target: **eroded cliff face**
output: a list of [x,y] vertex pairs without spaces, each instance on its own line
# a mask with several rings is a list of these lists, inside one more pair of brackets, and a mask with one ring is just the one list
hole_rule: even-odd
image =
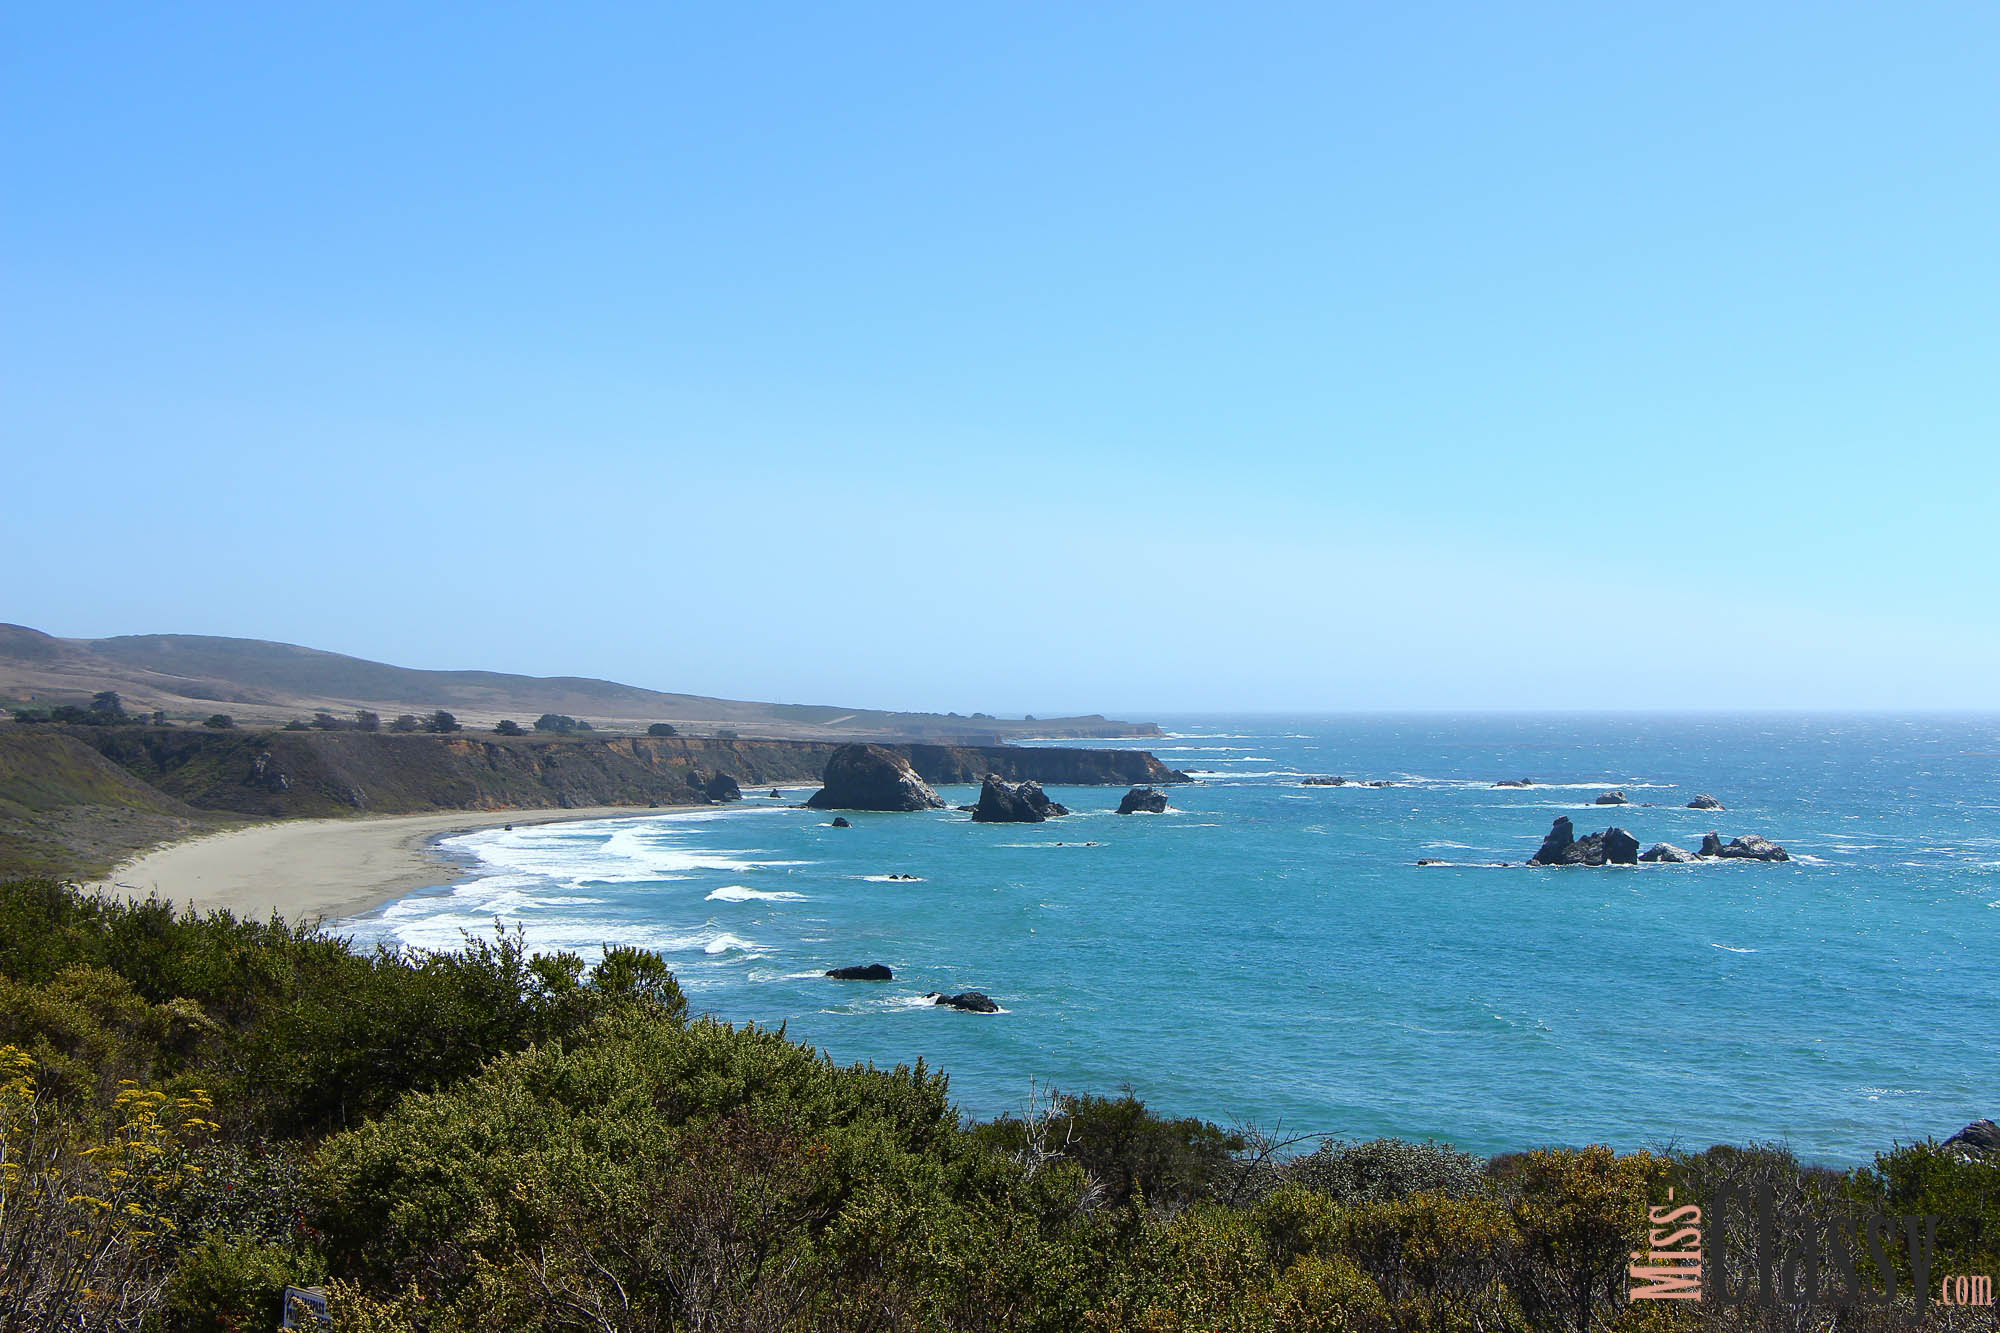
[[[835,744],[751,739],[616,737],[556,738],[309,731],[214,731],[197,728],[103,727],[70,732],[154,789],[198,809],[271,817],[473,809],[548,809],[599,805],[700,804],[720,773],[748,786],[819,784]],[[896,745],[920,777],[931,783],[978,783],[990,772],[1012,782],[1033,780],[1052,785],[1155,785],[1189,780],[1144,752],[1047,747]]]
[[990,773],[1010,782],[1034,781],[1047,785],[1155,785],[1193,781],[1187,774],[1167,767],[1147,751],[1057,747],[997,746],[966,747],[917,744],[891,747],[907,755],[917,773],[932,784],[979,783]]

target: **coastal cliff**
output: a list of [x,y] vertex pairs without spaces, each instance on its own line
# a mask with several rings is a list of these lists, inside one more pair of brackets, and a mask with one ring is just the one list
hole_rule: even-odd
[[[465,810],[557,809],[601,805],[699,804],[709,800],[721,773],[748,787],[818,784],[837,745],[829,742],[689,737],[505,737],[490,733],[404,734],[390,732],[253,730],[136,726],[11,725],[0,728],[0,827],[10,847],[0,851],[0,872],[92,873],[138,847],[221,821]],[[1076,748],[890,744],[926,782],[976,784],[990,772],[1010,782],[1033,780],[1052,785],[1155,785],[1189,780],[1143,751]]]

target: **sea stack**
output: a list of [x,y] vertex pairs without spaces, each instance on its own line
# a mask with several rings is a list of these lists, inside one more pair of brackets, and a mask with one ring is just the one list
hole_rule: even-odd
[[1011,786],[990,773],[984,780],[979,799],[970,816],[974,822],[1042,822],[1049,818],[1069,814],[1067,808],[1048,799],[1039,783],[1030,780]]
[[810,808],[882,811],[917,811],[944,808],[945,804],[900,755],[877,745],[847,744],[836,750],[826,764],[822,788],[806,801]]
[[1163,813],[1169,808],[1167,796],[1154,787],[1146,786],[1134,786],[1123,797],[1117,810],[1120,815],[1139,813]]

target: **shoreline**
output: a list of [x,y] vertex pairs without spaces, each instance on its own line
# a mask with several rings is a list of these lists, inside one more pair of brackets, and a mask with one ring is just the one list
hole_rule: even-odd
[[656,816],[716,807],[690,804],[652,807],[608,806],[561,809],[453,811],[406,815],[276,821],[210,833],[151,849],[122,863],[103,879],[83,884],[84,889],[140,897],[155,895],[184,909],[229,911],[242,919],[262,919],[274,913],[293,923],[358,915],[407,894],[466,878],[465,867],[439,853],[434,844],[443,836],[500,826]]

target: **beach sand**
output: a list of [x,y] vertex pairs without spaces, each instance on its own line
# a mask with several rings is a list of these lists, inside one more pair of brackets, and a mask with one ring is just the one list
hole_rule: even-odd
[[591,819],[655,816],[697,806],[647,808],[609,806],[558,810],[470,811],[409,815],[283,821],[230,830],[156,848],[119,866],[106,880],[85,887],[136,896],[155,894],[180,906],[228,910],[243,918],[262,919],[275,912],[291,921],[352,916],[411,892],[465,878],[462,868],[442,858],[431,845],[440,835],[493,827]]

